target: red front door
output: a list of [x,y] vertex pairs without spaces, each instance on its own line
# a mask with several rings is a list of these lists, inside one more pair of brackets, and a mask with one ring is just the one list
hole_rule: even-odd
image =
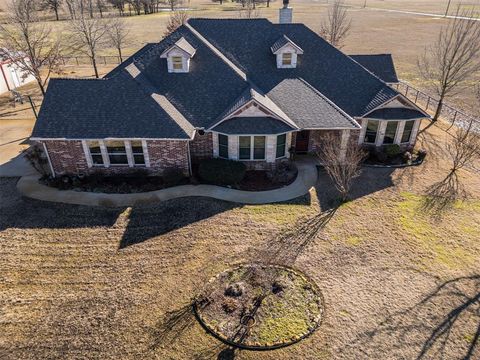
[[296,142],[295,147],[296,153],[305,153],[308,151],[309,137],[310,132],[307,130],[302,130],[302,131],[296,133]]

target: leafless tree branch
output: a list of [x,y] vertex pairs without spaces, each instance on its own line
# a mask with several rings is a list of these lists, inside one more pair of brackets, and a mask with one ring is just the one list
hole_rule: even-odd
[[343,43],[351,28],[351,20],[348,15],[348,11],[344,4],[344,0],[334,0],[328,10],[327,19],[322,22],[320,26],[319,34],[332,45],[338,48],[342,48]]
[[43,95],[45,94],[45,86],[52,72],[58,70],[60,67],[62,39],[59,34],[53,35],[51,27],[45,23],[39,23],[36,8],[36,4],[34,0],[12,0],[8,8],[6,24],[0,24],[0,45],[3,58],[4,57],[17,66],[21,71],[34,77]]
[[446,96],[454,95],[458,88],[470,77],[476,72],[480,70],[480,22],[467,20],[464,18],[474,18],[476,15],[476,9],[462,9],[460,5],[456,9],[455,17],[450,20],[447,26],[443,27],[440,32],[437,39],[431,47],[425,49],[425,53],[419,57],[417,63],[420,74],[431,86],[435,92],[439,96],[439,100],[433,121],[437,121],[441,113],[444,100]]

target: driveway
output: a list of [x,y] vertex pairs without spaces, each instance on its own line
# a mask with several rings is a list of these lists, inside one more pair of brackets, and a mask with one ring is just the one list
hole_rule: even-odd
[[21,154],[24,149],[28,148],[29,144],[28,138],[30,135],[35,122],[35,119],[0,119],[0,177],[15,177],[35,174],[35,170],[31,167]]

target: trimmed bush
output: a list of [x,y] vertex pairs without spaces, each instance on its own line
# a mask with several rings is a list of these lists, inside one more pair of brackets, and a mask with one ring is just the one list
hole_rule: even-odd
[[386,153],[388,157],[394,157],[400,154],[400,146],[397,144],[391,144],[385,146],[385,153]]
[[162,177],[166,186],[174,186],[180,184],[185,178],[185,176],[182,170],[175,168],[170,168],[165,170]]
[[200,162],[198,172],[201,179],[209,183],[224,185],[232,185],[241,182],[245,175],[246,171],[246,165],[240,162],[231,160],[213,158],[215,159],[207,159]]

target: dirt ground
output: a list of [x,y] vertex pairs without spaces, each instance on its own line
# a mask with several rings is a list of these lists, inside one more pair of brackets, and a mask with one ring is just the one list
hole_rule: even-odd
[[210,277],[238,263],[266,259],[287,263],[309,275],[320,287],[325,298],[326,309],[324,323],[311,337],[293,346],[269,352],[235,351],[235,359],[479,359],[478,332],[480,321],[480,241],[480,175],[469,169],[461,170],[460,181],[469,194],[468,201],[458,202],[439,217],[425,209],[423,195],[432,184],[446,176],[450,167],[443,152],[431,153],[449,137],[434,126],[418,142],[430,152],[422,166],[393,170],[365,168],[353,191],[354,200],[336,208],[334,190],[325,174],[321,173],[317,187],[304,197],[282,204],[246,206],[202,198],[177,199],[156,205],[130,208],[97,208],[47,203],[20,198],[15,190],[16,179],[2,178],[0,182],[0,359],[37,359],[41,358],[96,359],[223,359],[231,355],[224,345],[205,333],[192,316],[189,303]]

